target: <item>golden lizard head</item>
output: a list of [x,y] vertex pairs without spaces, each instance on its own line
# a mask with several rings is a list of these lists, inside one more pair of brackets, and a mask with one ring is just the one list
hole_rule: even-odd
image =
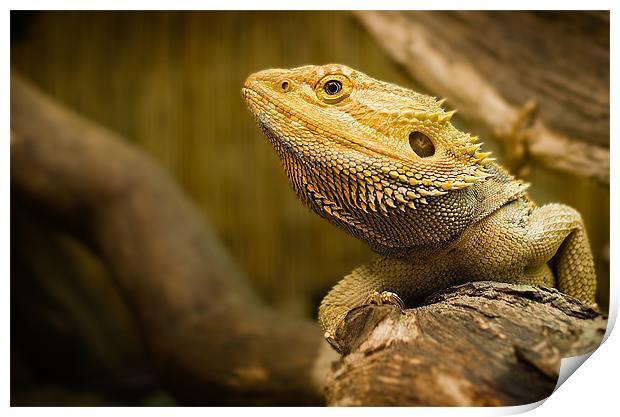
[[[442,101],[398,86],[377,80],[344,65],[330,64],[321,66],[305,66],[292,69],[271,69],[255,73],[248,77],[242,90],[245,101],[278,153],[293,185],[300,197],[320,214],[366,240],[376,227],[376,220],[369,219],[378,215],[403,217],[442,197],[466,188],[492,175],[485,168],[490,153],[481,152],[475,137],[457,130],[450,121],[454,113],[442,110]],[[390,243],[376,242],[384,246],[404,246],[407,239],[399,238]]]

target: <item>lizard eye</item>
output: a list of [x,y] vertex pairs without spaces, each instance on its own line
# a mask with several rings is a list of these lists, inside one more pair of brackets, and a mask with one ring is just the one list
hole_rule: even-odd
[[420,132],[415,131],[409,134],[409,143],[412,150],[419,156],[423,158],[433,156],[435,152],[435,148],[431,140],[427,136]]
[[340,74],[331,74],[326,76],[317,83],[315,87],[315,92],[318,98],[324,102],[330,104],[334,104],[339,103],[346,99],[351,93],[353,89],[353,84],[347,76]]
[[325,92],[329,95],[334,95],[341,91],[342,87],[342,83],[340,81],[336,80],[331,80],[326,83],[325,82],[324,88]]

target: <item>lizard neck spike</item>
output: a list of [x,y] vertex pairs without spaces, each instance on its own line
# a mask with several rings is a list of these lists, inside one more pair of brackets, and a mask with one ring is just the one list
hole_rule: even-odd
[[441,116],[439,113],[430,113],[432,114],[428,114],[428,119],[435,122],[439,121]]
[[461,148],[465,154],[468,154],[473,156],[480,148],[482,144],[483,143],[475,143],[477,144],[467,145]]
[[484,164],[491,160],[493,159],[489,158],[490,154],[491,156],[491,152],[476,152],[473,156],[478,162],[480,164]]
[[451,120],[454,115],[457,111],[455,109],[444,114],[439,116],[439,121],[443,123],[445,123]]
[[415,112],[415,116],[418,120],[423,121],[429,118],[429,117],[428,113],[424,112]]

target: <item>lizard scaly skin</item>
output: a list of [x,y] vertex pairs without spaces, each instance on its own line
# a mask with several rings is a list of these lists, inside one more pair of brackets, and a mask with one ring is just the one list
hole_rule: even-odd
[[477,138],[456,129],[450,121],[454,112],[446,112],[435,98],[375,79],[343,65],[332,64],[288,69],[271,69],[252,74],[245,82],[242,92],[244,99],[276,151],[297,194],[306,205],[333,224],[368,243],[377,254],[373,261],[354,270],[337,284],[322,301],[318,319],[327,339],[339,350],[337,337],[349,310],[370,303],[416,304],[432,293],[459,283],[484,280],[554,287],[589,304],[594,304],[596,279],[591,251],[580,214],[567,205],[551,204],[539,207],[526,196],[527,185],[513,177],[481,150]]

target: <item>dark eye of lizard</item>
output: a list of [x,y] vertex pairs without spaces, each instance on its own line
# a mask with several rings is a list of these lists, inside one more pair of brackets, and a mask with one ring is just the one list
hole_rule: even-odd
[[341,91],[342,87],[342,83],[339,81],[335,80],[331,80],[327,82],[326,82],[324,86],[324,89],[326,93],[330,95],[334,95]]
[[419,156],[424,158],[428,157],[433,156],[435,152],[435,148],[431,140],[427,136],[420,132],[414,130],[409,136],[409,143],[412,150]]

